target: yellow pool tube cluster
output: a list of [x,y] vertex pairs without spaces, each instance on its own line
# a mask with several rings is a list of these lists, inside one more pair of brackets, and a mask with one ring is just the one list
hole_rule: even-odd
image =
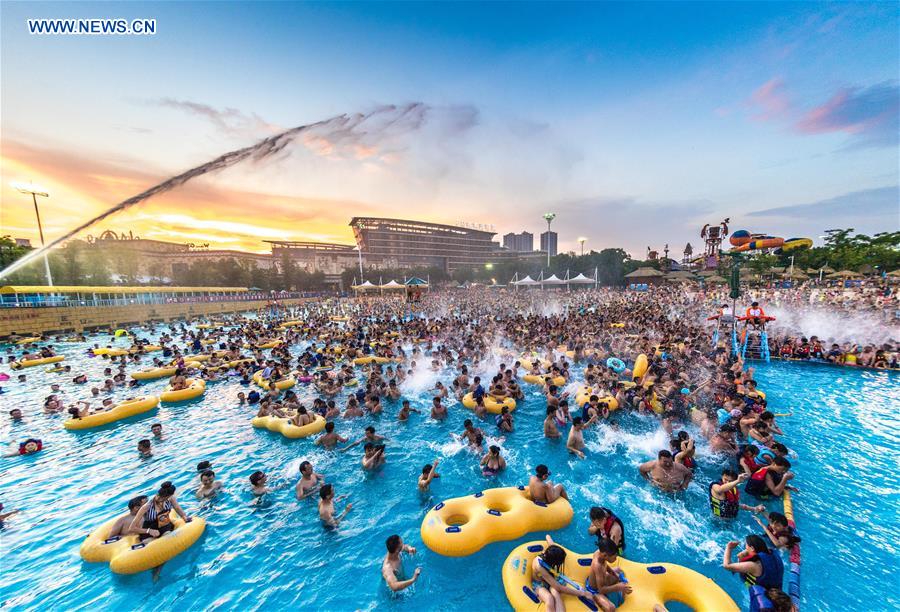
[[422,541],[433,551],[444,556],[462,556],[471,555],[490,543],[515,539],[533,531],[548,531],[563,528],[572,521],[573,510],[568,500],[561,498],[550,504],[533,502],[526,487],[490,488],[473,495],[448,499],[435,506],[426,514],[421,525]]
[[[645,612],[654,609],[655,605],[663,606],[668,602],[677,601],[691,608],[696,612],[738,612],[739,608],[727,593],[712,580],[689,568],[669,563],[645,564],[634,562],[619,557],[610,566],[622,572],[633,590],[617,610],[621,612]],[[546,541],[532,541],[514,548],[503,564],[502,579],[507,598],[515,611],[540,610],[544,608],[532,587],[532,561],[545,549]],[[562,573],[568,580],[568,585],[584,588],[590,569],[592,554],[583,555],[565,549],[567,554]],[[562,595],[566,610],[597,610],[590,597],[577,597],[573,595]]]
[[187,378],[186,382],[188,386],[184,389],[178,390],[172,390],[171,385],[167,385],[164,391],[159,396],[160,401],[170,403],[191,400],[203,395],[206,389],[206,385],[205,381],[201,379]]
[[256,417],[252,419],[251,423],[255,428],[266,429],[280,434],[289,439],[297,439],[307,437],[323,431],[326,423],[326,419],[320,415],[315,415],[315,420],[310,424],[303,426],[294,425],[289,418],[281,418],[272,416]]
[[[485,393],[483,400],[486,411],[492,414],[500,414],[505,406],[510,412],[516,409],[516,401],[510,397],[504,398],[503,400],[497,399]],[[464,395],[462,402],[463,406],[470,409],[475,409],[477,405],[472,393],[470,392]]]
[[176,528],[158,538],[140,543],[137,535],[109,538],[108,536],[114,524],[120,517],[111,519],[90,533],[80,547],[80,554],[83,560],[89,562],[107,562],[114,573],[123,574],[133,574],[157,567],[168,561],[189,548],[198,540],[205,530],[206,523],[203,518],[195,517],[189,522],[184,522],[173,509],[169,517]]
[[159,400],[156,396],[143,396],[121,402],[109,410],[79,418],[70,418],[64,422],[64,428],[68,430],[82,430],[101,426],[150,411],[157,407]]

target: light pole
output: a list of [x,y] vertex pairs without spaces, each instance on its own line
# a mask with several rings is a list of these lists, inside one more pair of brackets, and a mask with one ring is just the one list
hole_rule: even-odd
[[557,214],[550,212],[543,214],[543,217],[547,222],[548,227],[546,244],[547,250],[547,265],[549,271],[550,265],[550,238],[551,240],[550,229],[551,223],[555,218]]
[[580,237],[579,236],[578,241],[580,243],[581,249],[581,255],[583,258],[584,254],[584,244],[588,238],[584,237]]
[[[21,193],[32,196],[39,232],[42,248],[45,244],[38,205],[36,198],[39,196],[44,197],[50,197],[47,192],[38,188],[30,183],[26,184],[24,183],[14,182],[10,185]],[[52,278],[47,255],[45,252],[43,256],[48,286],[53,286]]]

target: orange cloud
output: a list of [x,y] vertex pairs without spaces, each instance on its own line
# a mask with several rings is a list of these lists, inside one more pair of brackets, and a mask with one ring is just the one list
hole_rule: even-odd
[[[352,243],[353,237],[348,224],[352,216],[378,213],[373,205],[356,201],[301,197],[224,188],[212,177],[196,181],[108,219],[88,232],[97,235],[105,229],[131,231],[142,237],[179,242],[207,242],[214,246],[260,252],[269,250],[264,239],[317,240]],[[19,142],[5,140],[0,165],[5,182],[1,190],[0,232],[28,238],[37,245],[37,232],[32,204],[28,198],[9,186],[8,180],[33,180],[49,189],[50,197],[39,201],[46,238],[51,240],[115,204],[159,182],[164,176],[149,169],[139,169],[139,162],[127,160],[117,163],[86,158],[66,151],[38,148]]]

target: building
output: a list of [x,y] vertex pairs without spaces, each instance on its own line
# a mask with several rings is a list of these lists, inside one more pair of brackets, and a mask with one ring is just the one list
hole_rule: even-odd
[[15,243],[17,247],[22,247],[30,249],[33,248],[31,244],[30,239],[26,238],[15,238]]
[[378,261],[391,261],[395,266],[408,268],[436,266],[448,272],[463,268],[471,268],[518,258],[518,254],[493,242],[495,232],[464,227],[401,219],[365,217],[354,217],[349,224],[353,229],[357,244],[365,257]]
[[534,249],[533,234],[524,230],[521,234],[509,233],[503,236],[503,245],[506,249],[517,252],[532,252]]
[[341,274],[345,269],[357,267],[360,262],[360,254],[354,245],[297,241],[274,241],[266,240],[271,246],[271,256],[277,266],[287,256],[299,268],[311,273],[318,272],[323,272],[327,283],[339,285],[341,281]]
[[554,256],[557,255],[558,249],[558,240],[557,233],[552,231],[542,232],[540,236],[540,250],[546,253],[549,252],[550,256]]

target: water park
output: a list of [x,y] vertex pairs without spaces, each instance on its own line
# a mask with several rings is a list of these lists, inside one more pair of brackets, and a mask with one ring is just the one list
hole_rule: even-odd
[[900,40],[896,7],[881,3],[249,3],[2,3],[0,101],[0,602],[1,610],[226,610],[615,612],[898,611],[900,404],[900,255],[898,135]]

